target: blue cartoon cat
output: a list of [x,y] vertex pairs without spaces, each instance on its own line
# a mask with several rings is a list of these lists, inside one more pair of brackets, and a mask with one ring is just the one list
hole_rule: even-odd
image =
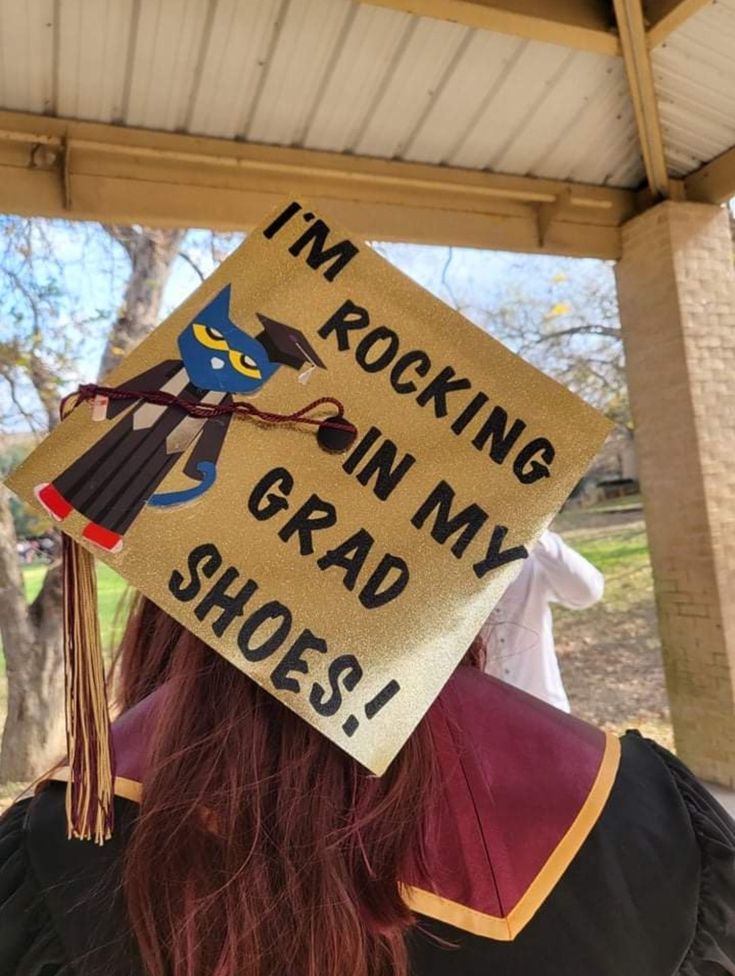
[[[75,510],[89,519],[82,536],[110,553],[121,550],[124,536],[146,504],[163,507],[185,503],[203,495],[216,481],[216,465],[232,415],[227,413],[207,418],[194,417],[178,407],[138,400],[131,409],[129,400],[109,400],[103,419],[113,419],[128,410],[124,417],[51,483],[36,486],[36,496],[50,515],[60,522]],[[126,381],[120,388],[138,393],[161,390],[189,403],[232,405],[234,395],[253,395],[284,365],[297,369],[307,364],[324,368],[324,364],[301,332],[258,313],[263,331],[253,338],[230,319],[230,285],[226,286],[196,315],[178,337],[180,359],[169,359]],[[159,485],[193,444],[182,471],[195,483],[182,491],[156,494]]]

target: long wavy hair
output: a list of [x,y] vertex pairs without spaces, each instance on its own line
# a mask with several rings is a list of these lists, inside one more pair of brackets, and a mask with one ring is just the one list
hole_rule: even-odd
[[129,916],[148,976],[408,976],[407,931],[414,922],[401,897],[400,884],[409,853],[421,870],[430,802],[436,781],[429,725],[422,722],[384,776],[376,778],[146,599],[140,598],[133,608],[116,663],[119,705],[126,711],[164,684],[166,705],[157,720],[151,763],[144,777],[142,807],[125,857],[124,888]]

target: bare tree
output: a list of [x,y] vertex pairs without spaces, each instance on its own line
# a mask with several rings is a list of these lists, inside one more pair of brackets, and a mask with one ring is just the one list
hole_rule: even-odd
[[460,263],[457,252],[449,247],[441,269],[441,297],[525,359],[555,378],[603,411],[625,429],[631,428],[622,337],[614,282],[610,267],[601,262],[526,256],[507,263],[501,278],[481,288],[478,281],[455,282],[453,274]]
[[[39,432],[52,429],[57,422],[61,392],[66,384],[80,380],[76,366],[79,350],[104,320],[109,321],[109,310],[102,309],[84,318],[74,311],[75,297],[66,272],[69,263],[58,257],[56,245],[74,235],[90,235],[99,246],[100,227],[66,227],[42,221],[6,219],[0,230],[5,230],[6,254],[2,264],[3,294],[10,296],[0,308],[0,327],[0,377],[17,414]],[[62,751],[63,723],[61,576],[58,562],[50,566],[38,597],[29,604],[25,596],[7,490],[0,487],[0,627],[7,668],[8,710],[0,750],[0,781],[29,781],[46,769]],[[121,244],[130,262],[123,300],[109,332],[99,372],[106,373],[157,324],[164,288],[185,232],[115,227],[105,229],[109,237]]]
[[[3,251],[0,263],[3,299],[0,308],[0,376],[17,415],[37,434],[57,425],[60,397],[64,381],[74,377],[74,349],[83,344],[100,315],[81,315],[75,310],[77,296],[58,255],[60,240],[66,239],[70,251],[84,247],[87,229],[37,221],[4,218],[0,227]],[[27,602],[17,552],[17,544],[7,488],[0,487],[0,631],[5,659],[8,691],[5,731],[0,749],[0,781],[25,781],[38,775],[60,749],[63,726],[61,638],[61,572],[58,560],[49,567],[37,597]]]

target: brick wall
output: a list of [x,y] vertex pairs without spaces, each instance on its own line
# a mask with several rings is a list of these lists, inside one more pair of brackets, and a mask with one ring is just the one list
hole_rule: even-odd
[[623,257],[616,269],[639,465],[654,572],[663,653],[678,753],[704,778],[735,787],[735,279],[732,244],[726,211],[710,205],[672,202],[662,204],[629,222],[623,230]]

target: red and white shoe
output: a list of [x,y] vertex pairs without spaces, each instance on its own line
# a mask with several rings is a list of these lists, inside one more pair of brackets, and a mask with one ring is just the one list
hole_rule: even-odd
[[89,522],[82,532],[83,538],[100,548],[110,553],[117,553],[121,551],[123,547],[123,536],[119,534],[93,522]]
[[73,507],[61,494],[52,483],[46,483],[35,486],[34,493],[39,502],[51,517],[58,521],[63,521],[73,511]]

